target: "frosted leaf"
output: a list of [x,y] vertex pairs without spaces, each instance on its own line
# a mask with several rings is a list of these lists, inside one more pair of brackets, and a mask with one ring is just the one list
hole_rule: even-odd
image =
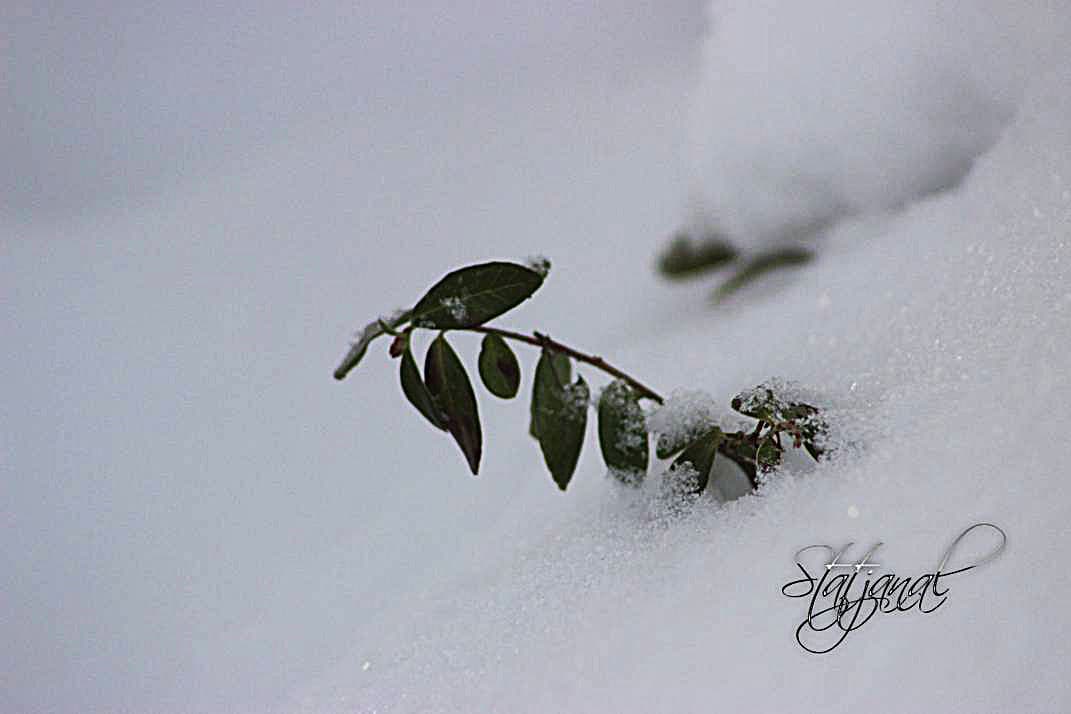
[[658,447],[660,458],[666,458],[666,448],[678,450],[675,445],[682,447],[713,427],[718,426],[727,431],[734,431],[739,423],[712,397],[705,392],[693,390],[679,390],[673,392],[665,403],[654,410],[647,418],[647,426],[650,431],[659,434]]
[[597,395],[596,403],[600,402],[605,399],[610,401],[610,405],[616,413],[621,414],[623,428],[618,432],[616,444],[620,449],[627,450],[637,448],[645,442],[648,420],[642,411],[636,412],[629,408],[631,404],[628,392],[604,388]]
[[566,418],[575,418],[587,410],[590,402],[590,391],[581,379],[574,383],[563,387],[562,401],[561,405],[563,410],[562,416]]
[[396,326],[405,320],[409,314],[409,310],[399,309],[387,316],[379,318],[371,322],[356,334],[350,348],[334,373],[335,379],[343,379],[349,371],[359,363],[373,340],[385,334],[381,322],[392,326]]

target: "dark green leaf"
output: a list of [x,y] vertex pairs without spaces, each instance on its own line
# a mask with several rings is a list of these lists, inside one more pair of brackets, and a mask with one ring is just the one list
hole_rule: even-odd
[[819,460],[823,453],[822,442],[828,432],[828,428],[824,420],[818,416],[819,411],[816,407],[800,402],[787,402],[778,397],[773,390],[765,386],[760,386],[737,395],[731,402],[732,408],[741,413],[763,421],[788,434],[796,447],[803,446],[815,460]]
[[482,341],[478,363],[480,376],[484,384],[491,393],[503,399],[513,398],[519,390],[520,378],[520,369],[518,361],[514,353],[503,338],[494,334],[486,334]]
[[824,442],[828,432],[828,427],[824,420],[820,419],[815,413],[800,420],[797,424],[800,433],[802,444],[809,454],[817,461],[825,454]]
[[781,421],[781,416],[784,406],[778,398],[776,398],[772,390],[763,386],[760,386],[737,395],[731,400],[730,406],[736,411],[747,416],[773,424]]
[[798,402],[787,402],[775,394],[773,390],[761,384],[760,386],[737,395],[731,400],[731,407],[742,414],[774,424],[785,422],[796,422],[812,418],[818,412],[817,408],[810,405]]
[[713,296],[714,302],[719,302],[738,290],[768,273],[780,269],[806,264],[813,259],[813,252],[800,248],[783,248],[755,256],[716,289]]
[[587,420],[587,412],[590,400],[590,391],[583,378],[578,376],[577,382],[555,389],[548,389],[540,399],[539,416],[539,441],[545,462],[555,482],[561,490],[565,490],[575,471],[583,443]]
[[697,241],[680,232],[672,238],[668,246],[659,256],[658,266],[663,275],[674,279],[691,277],[699,273],[715,269],[735,259],[738,253],[729,242],[720,236],[713,236]]
[[477,474],[482,450],[482,437],[475,395],[463,365],[444,337],[440,334],[429,348],[425,361],[424,376],[426,385],[435,405],[445,417],[447,429],[461,448],[473,474]]
[[754,448],[745,435],[738,434],[726,434],[719,448],[721,454],[735,463],[742,469],[753,487],[757,485],[755,454]]
[[380,322],[384,322],[390,327],[395,328],[407,322],[411,316],[411,311],[403,311],[387,319],[374,321],[366,326],[361,332],[335,371],[333,376],[337,380],[342,380],[361,360],[364,356],[370,343],[375,339],[387,333]]
[[646,475],[649,453],[648,439],[644,415],[635,392],[621,379],[614,381],[601,392],[598,407],[598,429],[600,446],[604,461],[612,474],[624,483],[639,484]]
[[568,356],[561,353],[544,349],[536,366],[534,379],[530,412],[531,419],[529,433],[538,440],[541,414],[540,404],[545,400],[553,398],[553,392],[558,391],[571,382],[571,364]]
[[742,433],[726,434],[719,448],[720,452],[726,457],[735,462],[745,473],[753,486],[758,486],[757,474],[760,470],[765,473],[780,465],[783,449],[771,438],[764,438],[757,446],[748,435]]
[[442,329],[459,329],[481,325],[515,307],[529,297],[541,286],[544,276],[535,270],[514,263],[502,262],[492,262],[464,268],[451,272],[429,289],[413,309],[412,321],[415,326]]
[[694,427],[673,435],[665,434],[659,434],[656,443],[656,454],[659,459],[666,459],[681,451],[698,437],[714,428],[714,424],[706,422],[698,424]]
[[816,446],[813,440],[805,440],[803,443],[805,448],[810,456],[816,461],[820,461],[824,453],[824,449]]
[[725,436],[719,428],[714,428],[695,440],[676,458],[671,466],[671,474],[682,481],[679,485],[694,493],[700,493],[705,490],[709,482],[710,475],[717,452]]
[[446,430],[446,418],[439,410],[421,376],[412,354],[407,346],[402,355],[400,370],[400,378],[403,391],[409,402],[435,427],[442,430]]
[[771,471],[781,464],[783,449],[773,438],[764,438],[759,444],[755,452],[755,456],[757,464],[761,471],[765,473]]

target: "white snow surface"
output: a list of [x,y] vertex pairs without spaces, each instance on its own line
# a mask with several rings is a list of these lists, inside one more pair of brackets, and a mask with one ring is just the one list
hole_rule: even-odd
[[1002,0],[861,0],[847,4],[833,0],[755,0],[751,2],[713,2],[710,11],[711,30],[703,46],[703,74],[693,93],[687,162],[692,172],[693,223],[719,228],[742,245],[757,248],[815,237],[809,234],[838,218],[897,207],[955,184],[968,172],[975,158],[990,148],[1013,115],[1038,64],[1057,62],[1052,53],[1066,40],[1065,5],[1044,0],[1010,3]]
[[[918,141],[889,179],[863,178],[850,216],[823,232],[814,263],[747,288],[717,309],[707,302],[710,283],[667,284],[654,276],[650,260],[677,221],[690,183],[674,159],[689,129],[682,109],[696,85],[694,57],[663,54],[625,81],[562,76],[501,99],[491,92],[420,114],[391,103],[373,106],[361,122],[316,131],[157,194],[67,218],[4,216],[0,228],[4,402],[0,407],[2,676],[0,710],[15,712],[708,712],[843,711],[1058,712],[1071,710],[1071,616],[1060,605],[1071,584],[1067,551],[1071,506],[1066,453],[1071,410],[1071,57],[1008,46],[1017,75],[1001,85],[997,112],[955,95],[939,106],[967,115],[970,170],[956,187],[896,209],[949,164],[944,134],[928,134],[896,111],[882,113],[880,128]],[[824,464],[794,458],[758,494],[720,505],[709,497],[681,516],[659,510],[654,487],[631,491],[606,478],[592,428],[570,491],[559,493],[527,432],[527,403],[479,395],[486,443],[480,477],[470,477],[458,449],[405,404],[382,339],[342,384],[330,375],[354,328],[418,295],[453,267],[538,252],[555,264],[539,293],[498,323],[539,330],[604,356],[665,393],[677,390],[714,412],[738,392],[776,376],[800,385],[827,411],[843,449]],[[880,615],[827,656],[804,653],[792,638],[805,606],[780,594],[804,545],[883,542],[880,562],[904,575],[931,570],[956,533],[981,520],[1001,525],[1010,540],[1000,559],[951,582],[949,602],[934,614]],[[883,5],[887,62],[919,47],[915,2]],[[764,99],[772,126],[804,128],[842,119],[833,106],[814,105],[805,119],[772,82]],[[811,156],[788,135],[789,155],[768,162],[764,175],[790,180],[801,161],[818,173],[836,170],[819,146]],[[963,47],[971,40],[936,24],[928,48],[985,74],[991,65]],[[1045,27],[1037,44],[1067,32],[1067,10],[1025,6],[1015,26]],[[817,67],[836,38],[863,47],[846,22],[799,45]],[[847,81],[854,104],[889,109],[881,82]],[[795,220],[779,208],[732,204],[723,205],[768,227]],[[474,366],[479,339],[456,336],[460,356]],[[522,395],[528,394],[535,355],[524,351]],[[744,126],[746,109],[728,104],[726,120]],[[757,3],[717,3],[744,18]],[[887,22],[891,7],[910,8],[902,25]],[[726,170],[758,193],[764,183]]]

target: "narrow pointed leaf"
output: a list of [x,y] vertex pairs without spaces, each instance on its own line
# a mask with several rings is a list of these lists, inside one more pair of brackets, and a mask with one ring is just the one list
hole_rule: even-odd
[[551,373],[550,379],[555,379],[555,388],[549,389],[540,397],[539,414],[539,441],[545,462],[555,482],[561,490],[565,490],[575,471],[583,443],[587,420],[587,412],[590,400],[590,390],[581,376],[577,381],[564,387],[557,383],[557,378]]
[[503,338],[494,334],[486,334],[482,341],[478,363],[480,376],[487,389],[496,396],[505,399],[511,399],[518,393],[520,382],[520,366],[514,353]]
[[816,416],[811,416],[801,421],[799,425],[803,446],[813,459],[817,461],[821,460],[825,452],[824,442],[828,434],[828,427],[825,421]]
[[707,487],[715,458],[719,448],[725,436],[720,429],[714,428],[691,443],[684,450],[674,461],[671,467],[671,471],[694,478],[694,482],[683,484],[693,493],[702,493]]
[[477,474],[482,450],[482,435],[475,396],[469,379],[464,367],[457,355],[443,336],[439,335],[429,348],[425,361],[424,376],[426,385],[435,405],[444,416],[447,428],[463,452],[473,474]]
[[565,354],[544,349],[537,363],[535,372],[530,410],[530,435],[538,439],[542,411],[540,407],[541,403],[554,398],[554,392],[559,391],[571,382],[571,366],[570,359]]
[[336,380],[342,380],[364,358],[371,341],[387,333],[380,322],[384,322],[392,328],[396,328],[409,320],[411,316],[411,311],[401,311],[388,318],[382,320],[378,319],[368,324],[360,333],[335,371],[333,375]]
[[635,392],[623,380],[617,379],[601,392],[598,407],[598,428],[600,447],[604,461],[612,474],[624,483],[639,484],[645,478],[649,456],[649,447],[644,415]]
[[743,287],[755,281],[768,273],[781,269],[798,266],[810,262],[813,258],[813,253],[806,249],[789,247],[757,255],[744,265],[716,289],[713,295],[714,303],[720,302]]
[[433,426],[444,431],[448,428],[445,416],[441,413],[425,383],[421,376],[410,349],[407,347],[402,355],[400,370],[400,379],[403,392],[408,400]]
[[451,272],[430,288],[413,309],[412,322],[415,326],[442,329],[459,329],[481,325],[515,307],[533,294],[542,284],[544,276],[535,270],[518,264],[503,262],[492,262],[464,268]]
[[668,434],[659,434],[656,443],[656,454],[659,459],[667,459],[680,452],[700,436],[708,432],[716,426],[712,422],[705,421],[697,424],[692,428],[672,435]]

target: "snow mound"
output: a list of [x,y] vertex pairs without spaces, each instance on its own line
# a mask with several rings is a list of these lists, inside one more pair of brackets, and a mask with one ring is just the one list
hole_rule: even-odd
[[807,239],[842,217],[898,207],[931,193],[952,187],[965,176],[976,158],[990,148],[1013,115],[1032,70],[1057,37],[1064,9],[1042,1],[1010,4],[999,0],[864,0],[860,2],[761,0],[754,2],[714,2],[711,7],[711,32],[704,47],[702,80],[694,96],[688,160],[693,173],[692,224],[724,231],[740,244],[752,248]]

